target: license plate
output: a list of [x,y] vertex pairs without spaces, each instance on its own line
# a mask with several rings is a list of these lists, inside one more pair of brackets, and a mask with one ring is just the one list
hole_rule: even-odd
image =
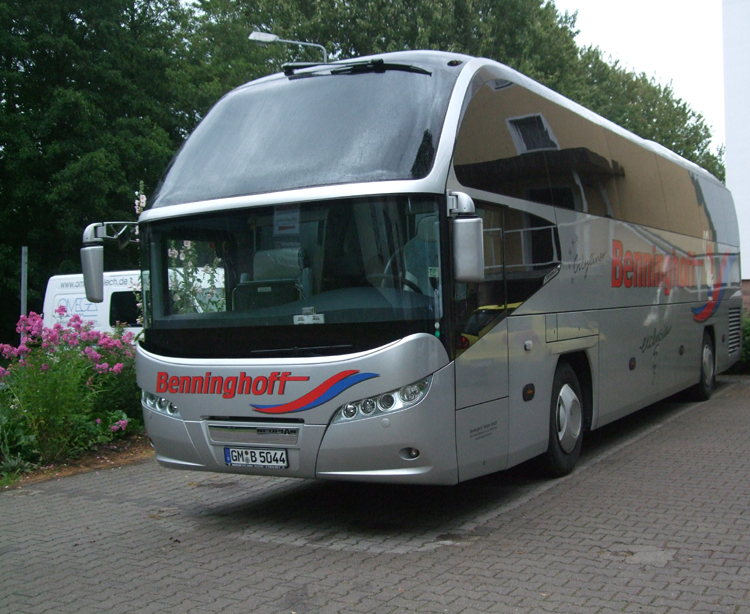
[[231,466],[248,467],[279,468],[288,468],[288,463],[287,450],[283,449],[266,449],[244,448],[236,448],[224,447],[226,464]]

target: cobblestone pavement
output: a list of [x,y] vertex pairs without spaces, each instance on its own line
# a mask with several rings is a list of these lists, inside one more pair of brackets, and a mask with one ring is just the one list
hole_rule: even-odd
[[707,403],[663,402],[590,435],[584,445],[584,457],[573,475],[554,481],[542,480],[527,465],[454,487],[392,487],[177,472],[151,462],[33,485],[0,494],[0,613],[152,612],[156,613],[351,612],[386,614],[393,612],[557,612],[750,613],[750,378],[722,377],[713,399]]

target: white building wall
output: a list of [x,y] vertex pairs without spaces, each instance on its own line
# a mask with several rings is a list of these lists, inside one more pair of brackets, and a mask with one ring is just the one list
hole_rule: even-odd
[[723,32],[726,145],[726,183],[733,195],[740,228],[742,277],[750,280],[750,0],[723,0]]

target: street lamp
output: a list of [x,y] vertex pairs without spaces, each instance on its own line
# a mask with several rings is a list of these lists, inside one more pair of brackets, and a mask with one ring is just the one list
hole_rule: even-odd
[[277,42],[297,45],[315,47],[322,51],[324,63],[327,63],[327,53],[324,46],[313,43],[280,39],[278,35],[256,31],[255,31],[249,36],[249,40],[262,44],[274,43]]

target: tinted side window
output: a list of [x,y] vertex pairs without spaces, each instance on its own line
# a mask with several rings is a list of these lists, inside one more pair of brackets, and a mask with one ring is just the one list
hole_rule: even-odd
[[613,207],[618,198],[612,180],[623,173],[621,167],[611,160],[603,129],[570,110],[512,82],[495,77],[489,69],[482,69],[477,73],[467,98],[454,153],[454,167],[457,178],[464,186],[558,207],[600,215],[613,215]]
[[504,207],[475,200],[476,214],[483,219],[484,247],[484,281],[480,283],[456,284],[455,291],[455,322],[456,340],[454,345],[458,351],[467,349],[485,334],[505,316],[507,312],[505,297],[504,236],[503,230],[504,220]]
[[520,211],[477,200],[475,204],[477,215],[483,218],[485,278],[481,283],[457,284],[455,292],[457,347],[459,351],[467,349],[543,286],[546,277],[560,265],[560,251],[558,234],[554,224],[540,217]]
[[505,269],[508,309],[512,310],[518,307],[540,289],[544,284],[545,278],[560,265],[560,251],[558,234],[554,224],[540,217],[517,210],[508,209],[505,216]]

